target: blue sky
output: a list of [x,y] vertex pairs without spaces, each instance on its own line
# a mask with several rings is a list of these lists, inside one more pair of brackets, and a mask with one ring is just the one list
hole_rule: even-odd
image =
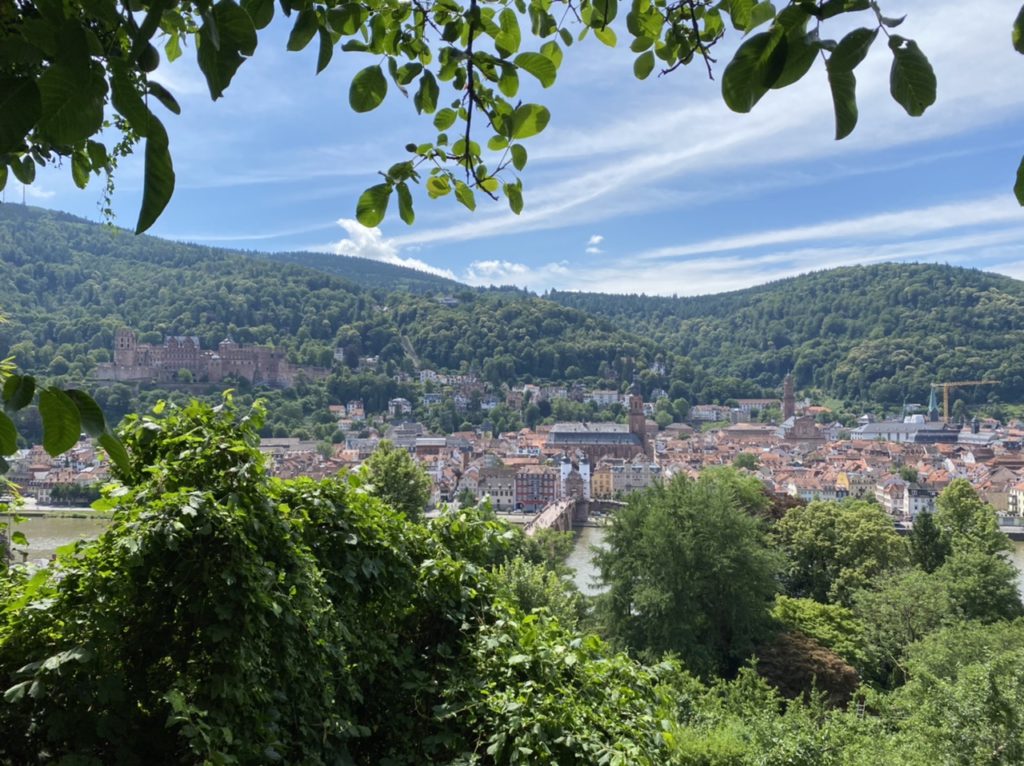
[[[380,170],[403,158],[405,143],[431,140],[432,128],[395,89],[377,112],[356,116],[347,105],[348,82],[357,70],[373,62],[368,55],[337,53],[328,70],[315,77],[315,43],[299,54],[284,51],[288,26],[274,22],[221,101],[211,102],[190,50],[178,63],[160,66],[154,77],[176,93],[184,114],[166,116],[177,177],[175,196],[150,234],[230,248],[276,251],[310,249],[362,256],[432,270],[471,284],[514,284],[531,288],[685,295],[729,290],[827,267],[895,260],[933,261],[986,269],[1024,279],[1024,214],[1010,191],[1024,145],[1024,57],[1012,51],[1009,30],[1018,5],[1007,0],[883,0],[886,15],[909,15],[900,32],[917,40],[938,73],[938,102],[921,118],[909,118],[888,96],[889,51],[879,39],[857,72],[860,121],[852,137],[834,142],[831,100],[821,61],[798,85],[768,94],[749,115],[731,114],[700,63],[641,83],[632,77],[632,54],[622,45],[610,50],[591,38],[568,49],[555,86],[522,95],[549,106],[553,118],[546,132],[526,142],[531,158],[524,175],[526,208],[520,217],[483,200],[472,214],[452,199],[432,201],[417,191],[417,221],[409,228],[393,214],[376,230],[354,222],[355,201]],[[29,202],[98,220],[99,182],[79,192],[65,170],[44,172],[27,192]],[[124,161],[116,181],[117,224],[133,226],[140,200],[141,158]],[[730,55],[723,46],[715,74],[719,76]],[[5,198],[20,201],[21,190],[12,182]]]

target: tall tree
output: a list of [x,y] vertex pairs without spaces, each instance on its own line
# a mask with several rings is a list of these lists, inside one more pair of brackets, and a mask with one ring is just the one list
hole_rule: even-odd
[[680,474],[668,483],[630,496],[627,507],[617,513],[605,539],[605,549],[596,556],[601,578],[608,587],[599,607],[604,628],[612,640],[644,656],[655,657],[667,652],[677,653],[687,667],[699,674],[730,674],[748,657],[754,643],[763,637],[769,625],[769,609],[774,595],[778,560],[766,545],[760,522],[743,507],[726,475],[719,473],[692,480]]
[[811,598],[823,602],[834,602],[850,606],[853,592],[870,584],[873,579],[887,570],[906,564],[907,546],[897,534],[889,517],[876,505],[862,501],[847,500],[842,502],[815,501],[805,506],[790,509],[772,531],[787,560],[784,582],[791,595]]
[[939,529],[943,541],[953,550],[969,548],[992,554],[1006,553],[1012,550],[1012,545],[1006,535],[999,530],[997,515],[994,508],[981,500],[972,485],[966,479],[955,479],[938,496],[934,522]]
[[407,517],[414,520],[422,517],[430,498],[431,480],[405,449],[400,448],[387,440],[382,440],[376,449],[363,464],[363,471],[370,484],[370,492]]

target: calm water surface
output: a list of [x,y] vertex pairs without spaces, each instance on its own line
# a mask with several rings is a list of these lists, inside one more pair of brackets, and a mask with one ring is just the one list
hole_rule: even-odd
[[[78,539],[96,538],[108,525],[110,520],[94,517],[82,518],[49,516],[51,517],[32,517],[16,525],[15,529],[24,532],[29,541],[28,560],[48,559],[57,548]],[[592,547],[601,545],[606,531],[599,527],[588,527],[577,530],[574,548],[566,563],[576,571],[574,580],[582,592],[591,595],[599,593],[603,590],[594,583],[598,571],[594,565]],[[1024,541],[1016,541],[1011,558],[1022,573],[1019,581],[1020,589],[1024,595]]]
[[[32,561],[49,559],[58,548],[76,540],[95,538],[110,525],[109,519],[94,516],[82,518],[67,516],[33,516],[15,525],[14,530],[23,532],[28,539],[27,560]],[[16,561],[20,560],[20,548],[16,546]]]

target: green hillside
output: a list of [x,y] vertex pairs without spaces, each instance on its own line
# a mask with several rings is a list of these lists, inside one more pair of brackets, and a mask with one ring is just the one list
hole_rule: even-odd
[[254,252],[248,254],[258,258],[263,258],[282,263],[301,266],[346,279],[364,287],[375,288],[385,287],[389,290],[404,290],[416,293],[447,293],[468,289],[466,285],[456,281],[411,268],[397,266],[364,258],[312,252],[287,252],[266,254]]
[[650,338],[665,350],[687,356],[713,374],[749,379],[765,387],[777,387],[786,373],[792,370],[800,387],[815,386],[840,398],[879,402],[926,401],[931,382],[995,378],[1002,384],[957,393],[967,401],[986,401],[991,395],[1007,402],[1024,400],[1024,282],[985,272],[932,264],[879,264],[822,271],[730,293],[680,298],[551,292],[548,299],[605,317],[619,326]]
[[[109,361],[114,331],[125,324],[137,330],[142,342],[160,342],[166,335],[196,335],[204,348],[213,347],[228,334],[241,343],[269,344],[285,350],[294,363],[336,367],[327,387],[336,400],[361,394],[377,403],[397,393],[389,377],[401,369],[413,374],[418,366],[441,370],[475,370],[495,384],[534,380],[574,381],[588,377],[616,386],[650,364],[658,353],[655,344],[600,319],[520,291],[467,289],[430,296],[407,290],[371,289],[313,269],[279,263],[249,254],[142,237],[59,213],[9,205],[0,207],[0,307],[10,321],[0,327],[0,357],[13,353],[21,367],[31,373],[85,380],[96,363]],[[379,356],[379,377],[357,389],[344,384],[364,356]],[[679,359],[674,374],[687,382],[680,396],[697,396],[693,386],[705,384],[705,377]],[[670,385],[667,373],[649,384]],[[394,278],[381,276],[379,283],[391,288]],[[382,275],[391,267],[375,263]]]

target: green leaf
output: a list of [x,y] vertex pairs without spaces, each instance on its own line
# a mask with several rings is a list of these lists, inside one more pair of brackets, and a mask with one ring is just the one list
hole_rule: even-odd
[[45,139],[55,144],[74,144],[89,138],[99,131],[103,122],[103,111],[107,90],[106,81],[98,64],[92,63],[82,71],[59,64],[54,64],[41,75],[38,82],[40,96],[41,112],[36,129]]
[[510,147],[510,152],[513,165],[517,171],[522,171],[527,162],[527,150],[522,146],[518,144],[515,144]]
[[568,47],[573,44],[573,38],[572,34],[568,29],[564,28],[559,28],[559,34],[564,44]]
[[82,426],[86,433],[94,438],[106,431],[106,423],[102,410],[86,392],[76,389],[68,389],[64,392],[71,398],[79,412]]
[[471,211],[475,210],[476,204],[474,191],[468,185],[461,181],[455,181],[455,196],[458,201]]
[[317,15],[315,10],[309,9],[299,12],[295,23],[292,29],[286,46],[288,51],[300,51],[306,47],[318,30]]
[[14,454],[17,450],[17,430],[12,420],[5,413],[0,413],[0,455],[8,456]]
[[146,140],[143,200],[135,231],[136,234],[144,232],[155,222],[166,206],[173,194],[175,178],[166,132],[162,124],[156,117],[151,115],[148,134]]
[[27,78],[0,77],[0,155],[16,151],[23,146],[25,137],[42,115],[42,107],[39,89],[33,79]]
[[263,29],[271,23],[274,13],[274,0],[242,0],[241,6],[249,15],[255,28],[259,30]]
[[738,49],[723,73],[722,82],[722,95],[727,106],[734,111],[742,113],[749,112],[780,76],[785,66],[788,48],[786,37],[778,29],[757,34],[745,41]]
[[1024,158],[1023,156],[1018,168],[1014,188],[1014,192],[1018,202],[1022,206],[1024,206]]
[[182,54],[180,34],[175,32],[169,35],[164,47],[165,55],[168,61],[172,62],[180,58]]
[[211,13],[203,14],[204,22],[199,30],[197,43],[198,47],[197,60],[206,80],[211,96],[214,100],[220,98],[245,58],[254,52],[257,44],[256,30],[251,17],[233,0],[220,0],[212,9]]
[[399,214],[402,221],[409,225],[414,223],[415,218],[411,193],[406,183],[402,182],[397,185],[397,193],[399,208]]
[[504,149],[508,146],[508,140],[503,136],[496,135],[491,137],[488,141],[487,146],[490,151],[500,151]]
[[33,183],[35,179],[36,170],[35,163],[31,155],[25,155],[20,161],[16,160],[10,161],[9,165],[15,176],[22,184],[27,186]]
[[785,63],[779,76],[771,86],[771,89],[780,89],[799,81],[809,70],[813,64],[820,49],[817,43],[818,39],[817,31],[805,34],[801,26],[790,30],[787,36],[787,50]]
[[429,196],[433,199],[447,195],[451,190],[448,180],[444,177],[435,176],[427,180],[426,187]]
[[446,130],[454,124],[457,118],[457,114],[453,109],[447,108],[443,108],[437,112],[434,118],[433,123],[436,129],[440,131]]
[[590,7],[591,11],[588,25],[595,30],[604,29],[613,21],[617,14],[617,0],[592,0]]
[[32,683],[32,681],[25,681],[14,685],[6,690],[4,694],[4,701],[10,703],[15,703],[23,699],[25,695]]
[[352,109],[358,113],[363,113],[371,111],[381,104],[387,94],[387,81],[382,70],[379,65],[373,65],[363,69],[355,75],[350,86],[349,101]]
[[98,442],[116,467],[126,474],[130,469],[129,457],[127,451],[119,439],[109,432],[101,434],[98,438]]
[[594,28],[594,34],[596,38],[606,46],[614,48],[617,43],[617,37],[615,31],[610,27]]
[[149,79],[148,84],[149,92],[161,102],[163,106],[176,115],[180,115],[181,111],[181,107],[171,93],[163,86],[159,83]]
[[556,69],[560,67],[563,59],[563,52],[557,42],[553,40],[549,40],[542,45],[540,49],[540,53],[549,59],[555,65]]
[[74,182],[78,188],[83,189],[88,185],[89,177],[91,167],[88,156],[82,151],[77,151],[72,155],[71,160],[72,177]]
[[852,31],[839,42],[829,58],[829,65],[839,70],[852,70],[860,64],[867,54],[878,33],[878,29],[859,28]]
[[498,82],[498,86],[503,95],[509,98],[515,97],[518,92],[519,86],[519,80],[516,68],[514,66],[505,64],[501,68],[501,74]]
[[749,32],[761,25],[775,18],[776,14],[776,9],[772,3],[767,1],[758,3],[751,8],[744,28],[744,32]]
[[515,57],[514,64],[534,76],[544,88],[550,87],[555,81],[557,73],[557,68],[551,59],[539,53],[525,52]]
[[855,92],[856,86],[856,79],[852,70],[833,67],[830,61],[827,67],[829,83],[833,101],[836,128],[835,135],[836,140],[840,140],[850,134],[856,126],[858,115]]
[[144,137],[148,135],[151,113],[136,86],[136,81],[132,79],[124,65],[115,61],[112,65],[111,88],[112,105],[140,136]]
[[[540,133],[546,126],[550,119],[550,113],[546,107],[536,104],[523,104],[516,108],[511,117],[511,131],[510,138],[517,139],[524,139]],[[515,155],[513,149],[513,160]]]
[[392,189],[389,184],[383,183],[371,187],[364,191],[357,202],[356,217],[361,224],[367,227],[375,227],[379,225],[385,216]]
[[78,410],[71,398],[64,392],[54,387],[49,387],[40,392],[39,407],[43,428],[43,447],[52,458],[72,448],[77,442],[81,433],[81,422]]
[[354,35],[361,27],[368,18],[368,12],[361,4],[349,2],[328,10],[327,16],[329,24],[334,32],[346,36]]
[[318,58],[316,72],[318,74],[326,68],[332,59],[333,53],[333,43],[330,33],[323,28],[319,28],[319,45]]
[[5,409],[9,412],[15,412],[30,404],[35,393],[36,384],[34,378],[30,376],[13,374],[5,382],[3,388],[3,397]]
[[1024,54],[1024,6],[1022,6],[1014,22],[1012,30],[1012,43],[1015,50],[1019,53]]
[[647,78],[653,70],[655,63],[655,59],[653,51],[646,51],[636,58],[633,68],[634,74],[638,79],[643,80]]
[[27,538],[23,532],[19,531],[12,532],[11,541],[13,544],[22,546],[27,547],[29,543]]
[[920,116],[936,99],[936,78],[929,61],[913,40],[906,40],[895,35],[890,38],[889,45],[894,55],[890,73],[890,92],[895,101],[901,105],[910,116]]
[[499,15],[500,32],[495,38],[495,45],[499,53],[504,57],[516,53],[521,45],[521,32],[517,14],[511,8],[505,7]]
[[509,201],[510,208],[516,215],[520,214],[523,208],[523,201],[520,184],[505,184],[502,189]]
[[435,111],[439,94],[439,87],[436,79],[430,70],[425,70],[420,79],[420,86],[417,92],[414,96],[414,105],[418,113],[422,113],[431,114]]

